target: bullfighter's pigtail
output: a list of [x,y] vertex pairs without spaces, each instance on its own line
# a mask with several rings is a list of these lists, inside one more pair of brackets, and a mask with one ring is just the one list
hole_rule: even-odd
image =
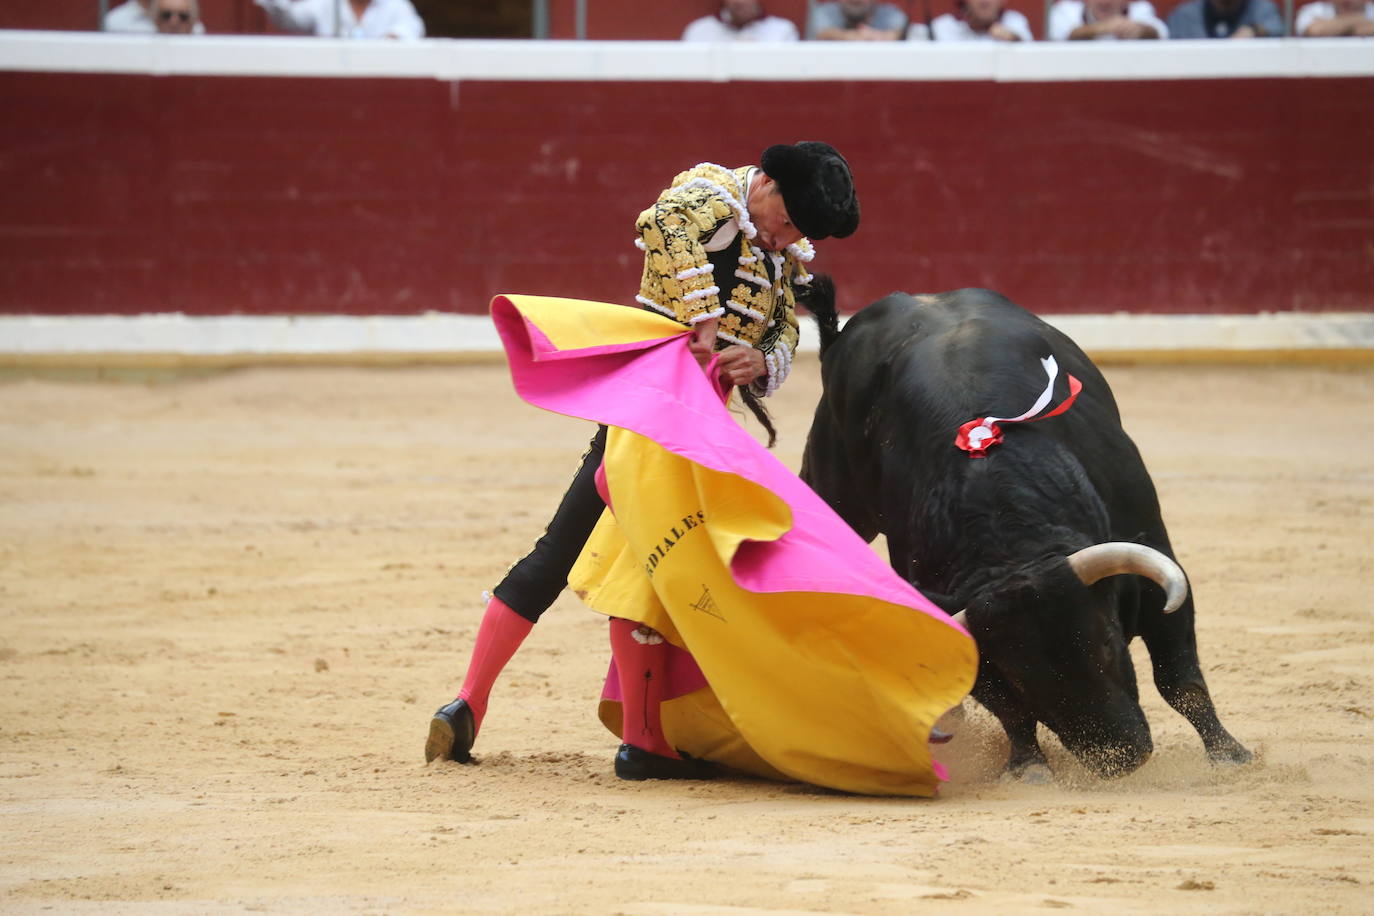
[[777,436],[776,430],[771,420],[771,415],[767,407],[762,403],[761,399],[746,386],[738,388],[743,403],[763,427],[768,435],[768,448],[774,447]]

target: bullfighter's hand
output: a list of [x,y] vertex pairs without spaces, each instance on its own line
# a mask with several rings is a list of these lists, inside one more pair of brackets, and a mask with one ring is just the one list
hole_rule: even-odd
[[763,355],[760,351],[752,347],[740,345],[732,345],[720,351],[718,359],[718,375],[721,380],[740,387],[747,385],[767,373]]
[[704,370],[712,358],[715,344],[718,322],[717,317],[697,322],[692,328],[692,333],[689,343],[689,350]]

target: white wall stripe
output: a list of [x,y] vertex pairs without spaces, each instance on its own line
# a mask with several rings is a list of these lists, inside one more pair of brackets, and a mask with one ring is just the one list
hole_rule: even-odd
[[1000,82],[1374,76],[1374,55],[1368,41],[1278,38],[1237,42],[1197,41],[1136,42],[1126,52],[1109,42],[983,44],[801,42],[768,45],[719,43],[706,46],[663,41],[513,41],[435,39],[407,42],[372,42],[280,36],[141,36],[16,30],[0,32],[0,70],[87,73],[304,77],[309,76],[427,78],[442,80],[799,81],[834,80],[988,80]]
[[[181,354],[189,356],[281,356],[296,355],[496,353],[501,347],[490,317],[437,313],[412,316],[192,316],[172,314],[69,316],[0,315],[0,363],[7,357],[107,354]],[[1332,313],[1272,313],[1260,315],[1050,315],[1045,318],[1092,353],[1217,351],[1370,350],[1374,357],[1374,313]],[[814,352],[818,343],[814,323],[803,318],[800,352]]]

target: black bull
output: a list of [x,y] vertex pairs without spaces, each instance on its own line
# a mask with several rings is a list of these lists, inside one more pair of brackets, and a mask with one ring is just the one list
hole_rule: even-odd
[[[1193,599],[1173,556],[1153,483],[1133,442],[1123,429],[1115,400],[1101,373],[1071,339],[997,293],[974,288],[918,297],[895,293],[859,312],[838,332],[832,288],[824,282],[808,302],[821,328],[823,390],[806,446],[801,476],[866,540],[885,534],[893,568],[950,614],[962,609],[982,659],[972,695],[998,718],[1010,739],[1009,772],[1046,762],[1036,738],[1037,722],[1045,725],[1084,763],[1102,776],[1130,772],[1153,751],[1149,727],[1142,710],[1128,643],[1139,635],[1149,650],[1156,687],[1167,702],[1194,726],[1213,761],[1245,762],[1252,755],[1221,726],[1200,669],[1195,635]],[[1068,397],[1066,374],[1081,380],[1082,390],[1068,412],[1040,422],[1004,425],[1004,441],[976,459],[954,445],[960,425],[974,418],[1019,416],[1047,387],[1041,359],[1052,354],[1061,369],[1050,404]],[[1084,548],[1109,542],[1133,542],[1161,552],[1156,575],[1117,558],[1086,576],[1066,559]],[[1164,613],[1168,569],[1174,570],[1177,610]]]

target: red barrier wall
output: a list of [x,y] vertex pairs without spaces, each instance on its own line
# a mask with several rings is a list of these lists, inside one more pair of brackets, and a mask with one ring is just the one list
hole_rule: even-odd
[[[825,137],[840,146],[854,165],[864,209],[863,226],[851,240],[821,242],[817,268],[834,272],[849,310],[895,289],[930,291],[968,285],[992,286],[1038,312],[1085,313],[1137,310],[1180,313],[1374,309],[1374,119],[1351,117],[1374,109],[1374,78],[1049,83],[925,82],[720,83],[516,82],[2,73],[0,98],[10,125],[1,135],[0,310],[9,313],[413,313],[431,309],[479,312],[497,291],[630,301],[641,258],[632,245],[634,218],[676,170],[704,159],[743,164],[770,141]],[[779,104],[741,106],[745,95]],[[733,122],[715,113],[747,110]]]
[[[0,5],[0,28],[10,29],[63,30],[71,31],[96,30],[99,26],[99,4],[94,0],[5,0]],[[113,0],[109,6],[115,5]]]

